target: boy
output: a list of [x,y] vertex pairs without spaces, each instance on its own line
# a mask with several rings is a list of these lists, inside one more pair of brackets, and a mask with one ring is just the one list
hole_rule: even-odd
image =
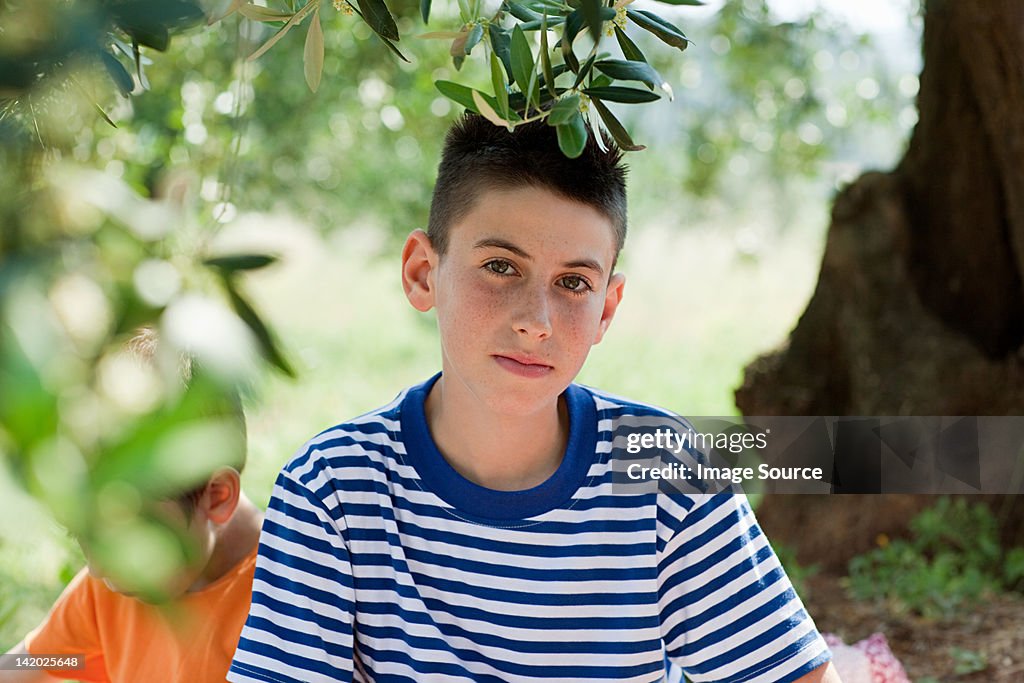
[[408,300],[419,311],[436,310],[441,342],[442,373],[400,394],[390,405],[316,435],[281,472],[267,513],[254,582],[253,602],[228,679],[233,682],[420,681],[661,681],[667,655],[694,681],[832,681],[828,651],[790,586],[740,494],[672,497],[655,492],[631,496],[612,488],[611,432],[620,417],[667,414],[572,384],[590,349],[606,332],[623,294],[624,277],[612,271],[625,235],[625,183],[618,151],[603,152],[592,138],[582,156],[570,161],[559,152],[554,129],[542,123],[507,131],[468,114],[448,134],[432,203],[428,232],[413,231],[402,250],[402,280]]
[[[228,407],[217,405],[216,414],[238,423],[241,447],[228,449],[240,455],[228,458],[201,485],[170,500],[153,501],[153,513],[192,542],[193,561],[162,586],[169,602],[159,606],[145,603],[108,578],[92,561],[74,578],[56,602],[45,621],[7,654],[18,655],[85,655],[84,670],[0,670],[0,683],[52,682],[53,677],[114,683],[223,683],[250,602],[252,577],[262,514],[241,490],[239,472],[245,464],[245,421],[235,396]],[[155,342],[152,331],[138,333],[128,344],[128,352],[140,362],[152,364]]]

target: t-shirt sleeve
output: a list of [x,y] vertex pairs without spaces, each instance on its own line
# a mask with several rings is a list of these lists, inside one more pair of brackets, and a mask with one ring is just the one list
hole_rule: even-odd
[[796,593],[754,517],[744,494],[728,490],[719,493],[691,496],[684,500],[668,497],[660,509],[659,532],[665,540],[660,544],[659,571],[659,596],[663,637],[669,662],[681,668],[692,682],[743,683],[790,683],[830,660],[830,652]]
[[253,585],[252,602],[227,679],[235,683],[268,682],[279,683],[322,683],[353,680],[353,630],[354,592],[346,526],[327,472],[322,468],[305,466],[299,461],[287,467],[278,477],[266,515],[260,539]]
[[86,682],[108,682],[97,619],[95,580],[91,579],[84,568],[71,581],[57,600],[45,620],[25,638],[26,648],[30,655],[85,655],[85,669],[72,671],[49,672],[56,676],[68,676]]

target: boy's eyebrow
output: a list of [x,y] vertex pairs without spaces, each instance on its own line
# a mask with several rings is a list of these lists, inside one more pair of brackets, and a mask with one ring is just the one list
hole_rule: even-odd
[[497,238],[483,238],[475,243],[473,249],[493,247],[504,249],[526,260],[532,260],[531,256],[513,243]]
[[[512,243],[499,238],[483,238],[475,243],[473,247],[475,249],[493,247],[504,249],[526,260],[532,260],[531,256],[519,247]],[[604,271],[600,264],[596,261],[592,259],[580,259],[562,264],[567,268],[585,268],[593,270],[598,274],[603,275]]]

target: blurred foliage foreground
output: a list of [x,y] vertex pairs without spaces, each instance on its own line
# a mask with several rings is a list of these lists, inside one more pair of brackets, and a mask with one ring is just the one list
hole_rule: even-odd
[[[172,30],[204,18],[195,2],[159,2],[4,3],[1,94],[5,97],[0,125],[0,223],[0,450],[13,474],[73,534],[116,582],[155,597],[193,550],[175,525],[162,520],[153,502],[182,494],[204,481],[217,465],[238,463],[243,447],[230,409],[232,393],[264,362],[292,371],[237,282],[237,274],[273,263],[273,256],[250,253],[216,253],[170,189],[162,199],[145,199],[113,175],[86,168],[66,158],[82,125],[74,117],[98,105],[92,95],[113,82],[123,93],[133,89],[133,76],[109,50],[118,49],[134,60],[135,76],[143,82],[141,46],[165,50]],[[160,328],[162,342],[152,364],[127,353],[125,342],[142,325]]]

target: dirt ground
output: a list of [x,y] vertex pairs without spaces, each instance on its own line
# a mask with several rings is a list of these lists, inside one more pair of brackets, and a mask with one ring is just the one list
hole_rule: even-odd
[[[857,602],[848,597],[837,576],[821,574],[809,578],[804,600],[820,631],[836,633],[850,645],[876,632],[883,633],[912,680],[918,682],[930,680],[954,683],[1024,683],[1024,597],[1016,594],[999,596],[987,602],[968,606],[955,620],[948,622],[927,620],[913,614],[899,613],[886,604]],[[957,668],[970,669],[972,664],[983,669],[968,673],[957,673]],[[982,655],[978,657],[956,653],[956,649]]]

